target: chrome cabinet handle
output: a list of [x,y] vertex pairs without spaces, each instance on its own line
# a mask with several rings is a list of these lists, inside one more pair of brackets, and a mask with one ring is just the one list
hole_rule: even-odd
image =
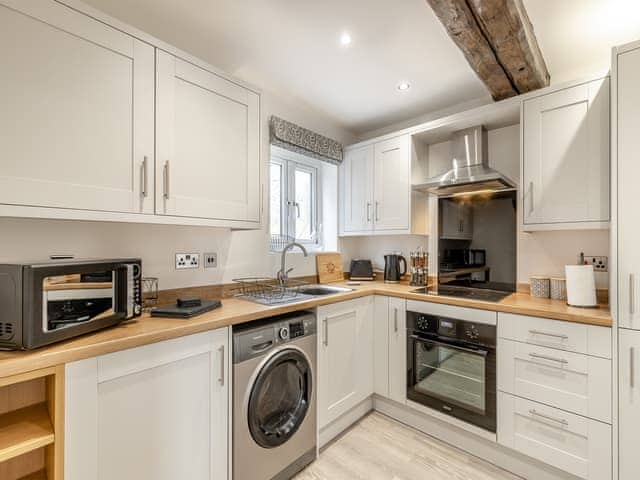
[[557,334],[545,332],[537,330],[529,330],[529,333],[535,335],[542,335],[551,337],[558,338],[565,340],[568,339],[568,336],[564,334]]
[[164,167],[164,178],[163,176],[164,182],[163,188],[164,192],[164,198],[168,200],[170,197],[170,180],[169,176],[170,174],[169,165],[169,161],[166,161]]
[[328,320],[328,317],[327,316],[324,320],[324,340],[323,342],[324,346],[328,346],[329,342]]
[[532,416],[536,416],[542,418],[559,423],[560,424],[566,426],[568,426],[568,422],[566,419],[558,418],[544,414],[538,412],[534,409],[530,409],[529,412]]
[[632,389],[635,388],[635,348],[631,346],[630,351],[630,386]]
[[142,195],[145,199],[148,195],[148,186],[147,171],[148,157],[144,156],[141,168],[142,184]]
[[629,276],[629,311],[631,315],[635,315],[635,276],[632,272]]
[[396,308],[394,308],[394,332],[398,333],[398,309]]
[[218,381],[222,387],[223,386],[225,385],[225,349],[224,345],[219,348],[220,355],[221,353],[220,371],[220,375],[218,379]]
[[532,215],[534,211],[534,184],[532,180],[529,185],[530,197],[529,214]]
[[379,203],[377,200],[375,203],[375,220],[378,221],[379,221]]
[[529,356],[533,358],[542,359],[557,362],[563,364],[567,364],[568,362],[566,359],[553,357],[534,353],[529,353]]
[[371,220],[370,211],[371,207],[371,203],[369,202],[367,202],[366,206],[366,210],[367,222],[370,222]]

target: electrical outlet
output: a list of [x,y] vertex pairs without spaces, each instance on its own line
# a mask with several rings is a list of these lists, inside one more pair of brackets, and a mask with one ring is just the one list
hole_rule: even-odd
[[199,268],[200,264],[200,253],[175,253],[175,269],[195,269]]
[[585,265],[593,265],[594,271],[597,272],[608,272],[608,256],[591,256],[585,255],[584,260]]
[[204,268],[217,268],[217,253],[205,253],[204,252],[203,257]]

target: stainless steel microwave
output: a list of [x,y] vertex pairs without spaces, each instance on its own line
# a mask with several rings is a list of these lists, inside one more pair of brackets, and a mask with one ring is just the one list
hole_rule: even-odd
[[70,260],[23,264],[0,264],[0,349],[32,349],[112,326],[141,315],[141,259],[111,259],[82,261]]

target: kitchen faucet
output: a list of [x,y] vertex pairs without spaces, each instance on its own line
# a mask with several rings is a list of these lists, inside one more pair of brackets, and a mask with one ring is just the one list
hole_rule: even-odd
[[281,287],[285,287],[288,280],[288,275],[294,268],[286,269],[286,253],[290,250],[297,246],[303,253],[306,258],[308,253],[305,247],[299,243],[295,242],[291,242],[284,247],[282,251],[281,258],[281,269],[277,273],[276,277],[278,282]]

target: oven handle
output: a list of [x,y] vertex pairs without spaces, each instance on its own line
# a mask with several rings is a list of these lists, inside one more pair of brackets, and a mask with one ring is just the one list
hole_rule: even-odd
[[479,347],[477,350],[475,349],[464,347],[452,342],[451,343],[447,342],[438,341],[430,339],[426,339],[417,335],[409,335],[410,338],[423,343],[432,343],[438,345],[449,347],[459,350],[474,354],[485,357],[489,354],[489,350],[484,349]]

